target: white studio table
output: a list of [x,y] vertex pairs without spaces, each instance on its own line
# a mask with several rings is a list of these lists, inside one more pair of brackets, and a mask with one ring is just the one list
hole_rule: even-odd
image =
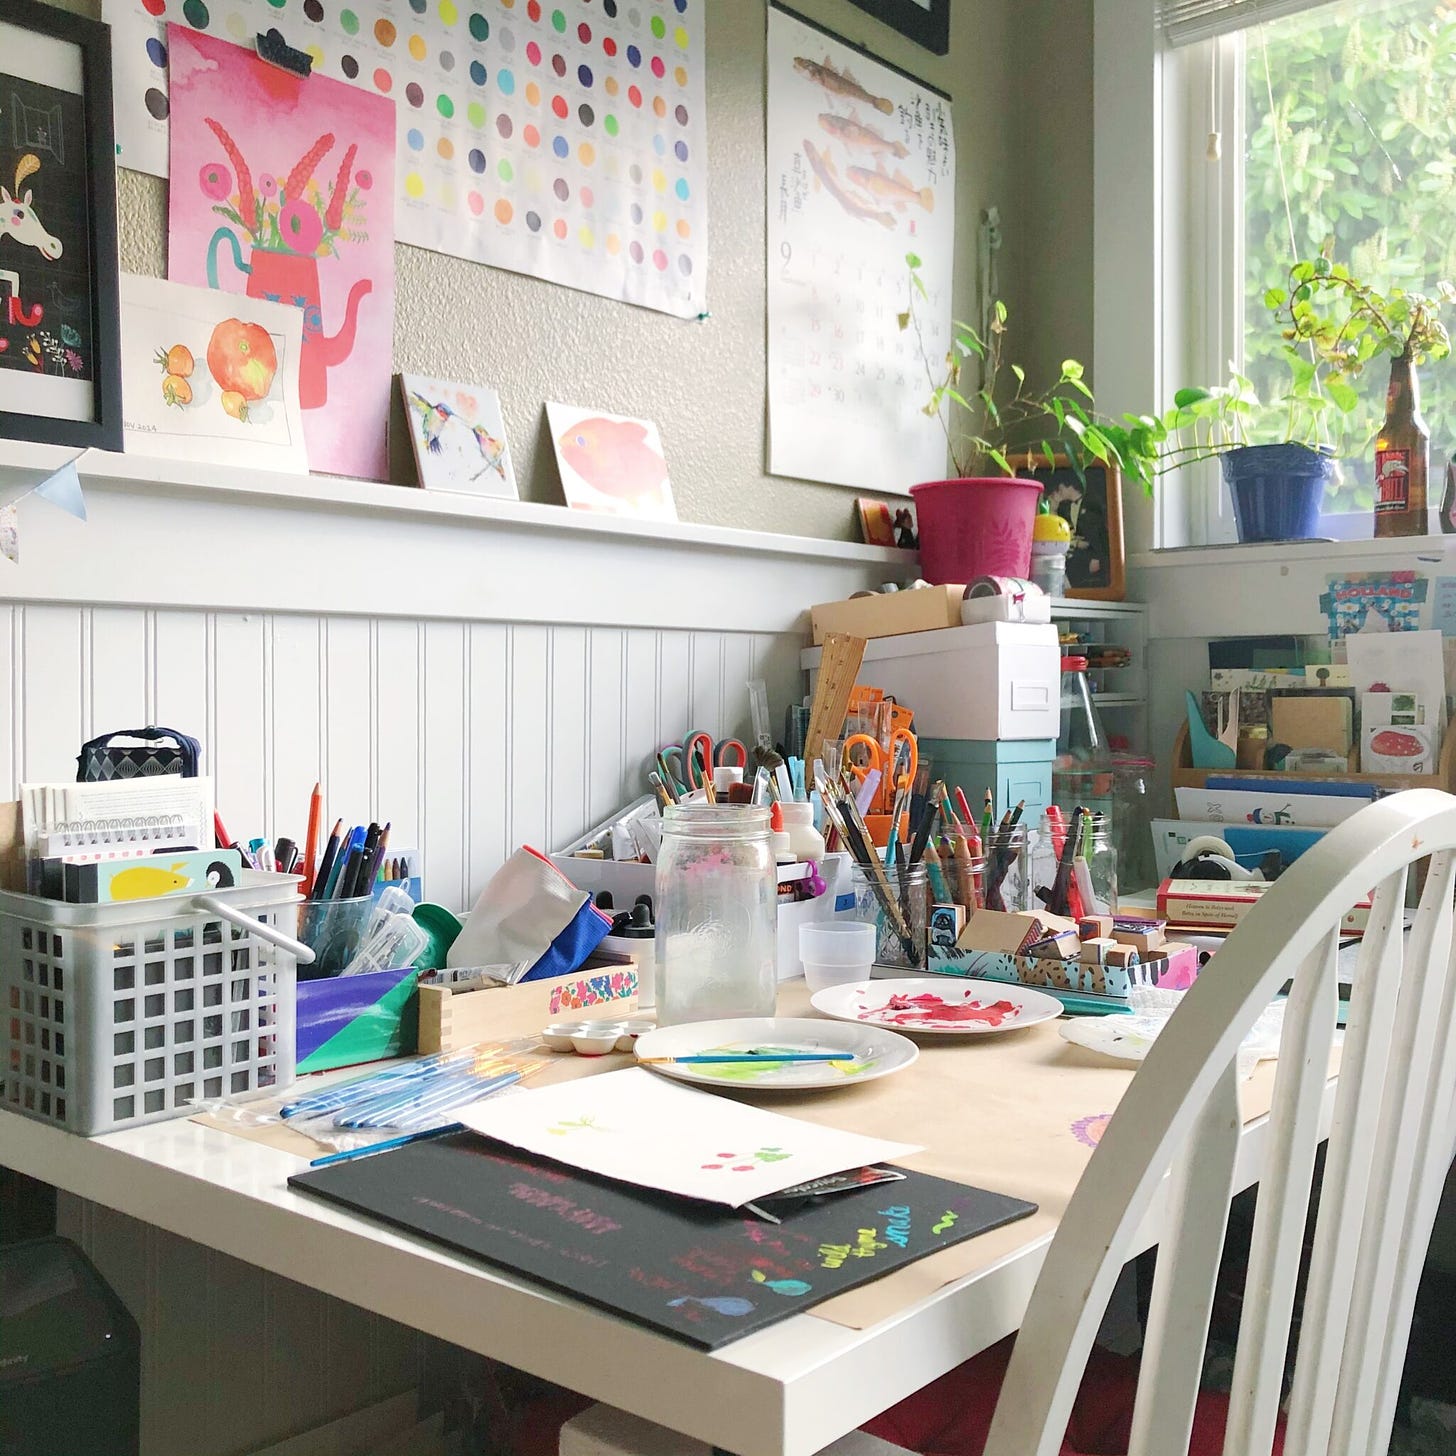
[[[203,1245],[741,1456],[811,1456],[887,1407],[1018,1328],[1050,1240],[1049,1219],[1040,1216],[979,1238],[1000,1240],[998,1256],[865,1329],[857,1329],[805,1312],[709,1354],[609,1314],[288,1189],[286,1179],[304,1165],[296,1155],[181,1118],[86,1140],[9,1112],[0,1112],[0,1164]],[[1237,1189],[1257,1181],[1265,1154],[1267,1117],[1259,1114],[1245,1124],[1236,1177]],[[1023,1060],[1036,1032],[1049,1038],[1047,1056],[1060,1056],[1065,1046],[1049,1024],[1020,1033]],[[944,1116],[937,1127],[902,1125],[900,1136],[931,1144],[947,1130]],[[1159,1198],[1145,1223],[1140,1248],[1157,1243],[1164,1213]],[[916,1064],[926,1072],[967,1064],[945,1049]],[[1020,1193],[987,1170],[983,1186]],[[1129,1075],[1114,1068],[1114,1105]],[[1026,1097],[1044,1102],[1048,1087],[1026,1087]],[[1326,1087],[1325,1119],[1333,1106],[1334,1078]]]

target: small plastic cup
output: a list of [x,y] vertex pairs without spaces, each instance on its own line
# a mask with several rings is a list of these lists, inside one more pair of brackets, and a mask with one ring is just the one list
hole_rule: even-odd
[[873,924],[846,920],[828,920],[801,925],[799,933],[801,962],[805,979],[812,994],[835,986],[869,979],[876,949],[876,929]]
[[314,950],[316,959],[312,967],[300,968],[300,979],[319,979],[338,975],[353,957],[365,937],[375,906],[371,895],[348,899],[328,901],[305,901],[299,907],[299,939]]

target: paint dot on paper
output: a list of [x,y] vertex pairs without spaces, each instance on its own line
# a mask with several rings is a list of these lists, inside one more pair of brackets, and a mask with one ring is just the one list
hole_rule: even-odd
[[628,88],[628,98],[630,103],[636,108],[640,108],[643,98],[641,90],[634,84]]
[[165,120],[169,114],[170,106],[168,96],[157,88],[147,88],[144,97],[144,103],[149,114],[156,120]]
[[314,23],[321,23],[324,18],[324,10],[320,0],[304,0],[304,14],[306,19]]
[[411,82],[406,86],[405,95],[406,99],[411,106],[418,108],[423,105],[424,97],[423,89],[417,82]]
[[657,210],[653,213],[651,221],[653,230],[658,233],[662,233],[666,231],[668,218],[663,210]]
[[662,249],[656,249],[653,254],[653,260],[654,264],[659,271],[666,271],[669,261],[667,254]]
[[356,13],[349,9],[345,9],[339,13],[340,28],[349,36],[357,35],[361,24]]
[[557,177],[553,184],[553,192],[557,199],[563,202],[569,201],[570,191],[569,185],[563,178]]
[[469,74],[472,82],[480,87],[487,83],[488,74],[485,66],[479,60],[472,60],[469,69]]
[[674,0],[675,8],[679,14],[685,13],[687,6],[687,0]]
[[154,17],[162,17],[165,13],[165,0],[143,0],[144,7],[148,13]]
[[689,255],[685,254],[681,254],[678,258],[678,266],[681,273],[685,276],[690,275],[692,268],[692,261]]
[[482,215],[484,208],[484,198],[477,192],[472,191],[468,194],[467,203],[471,212],[477,216]]
[[441,183],[439,191],[439,201],[442,206],[452,212],[456,209],[456,193],[454,183],[448,180]]
[[447,72],[452,71],[455,63],[455,58],[452,52],[448,50],[442,50],[438,57],[438,63],[442,71]]
[[498,33],[497,42],[502,51],[509,53],[514,53],[516,41],[515,32],[506,26]]
[[578,237],[580,243],[583,248],[589,250],[593,248],[595,240],[593,231],[589,226],[583,225],[579,228]]
[[619,129],[619,123],[615,115],[608,113],[604,119],[603,126],[608,135],[614,137],[618,135]]
[[664,98],[659,95],[653,98],[653,113],[660,118],[665,116],[667,108]]
[[581,165],[589,167],[594,164],[596,157],[595,148],[591,142],[582,142],[578,148],[578,155]]
[[564,96],[558,94],[552,98],[551,108],[554,114],[560,119],[565,119],[568,114],[569,108]]
[[687,85],[688,75],[686,68],[680,65],[674,69],[674,78],[677,84],[682,87]]
[[441,137],[437,142],[437,152],[440,157],[445,160],[451,160],[454,155],[454,145],[448,137]]
[[558,218],[553,224],[553,234],[560,240],[565,240],[567,233],[567,225],[564,220]]
[[228,16],[226,27],[230,35],[237,41],[246,43],[248,36],[248,26],[244,17],[235,11]]
[[604,11],[608,18],[616,18],[618,11],[616,0],[604,0]]
[[661,169],[655,168],[651,174],[651,183],[654,190],[660,193],[665,190],[666,184],[666,178]]
[[689,184],[685,178],[679,178],[675,184],[674,190],[678,198],[683,201],[687,201],[690,193]]
[[608,36],[603,39],[603,50],[605,55],[610,58],[614,57],[617,53],[617,43],[613,37]]
[[515,88],[515,80],[513,72],[508,70],[497,71],[497,84],[503,95],[513,95]]
[[553,54],[551,63],[554,74],[559,78],[564,77],[567,67],[565,59],[560,53]]
[[528,18],[533,22],[539,21],[541,14],[541,7],[537,0],[528,0],[527,9]]
[[630,245],[629,250],[629,255],[634,263],[641,263],[645,255],[642,247],[640,243],[634,240]]
[[640,225],[643,219],[644,214],[641,205],[635,202],[630,206],[629,215],[631,222],[635,225]]
[[469,22],[469,31],[472,38],[478,42],[483,42],[488,38],[490,31],[488,19],[482,14],[478,12],[472,12]]
[[457,21],[459,17],[458,9],[453,0],[441,0],[439,7],[439,15],[442,22],[448,26],[453,26]]
[[436,108],[440,116],[447,119],[454,115],[454,103],[448,95],[441,93],[436,100]]
[[665,138],[660,134],[656,134],[653,139],[653,147],[654,151],[658,156],[662,156],[665,151]]
[[167,62],[167,54],[165,45],[161,40],[155,37],[149,37],[146,43],[146,54],[153,65],[159,68],[165,69]]
[[651,32],[656,39],[660,40],[665,37],[666,29],[665,23],[661,16],[654,15],[651,20],[650,25]]
[[417,34],[410,36],[408,44],[409,53],[414,60],[421,61],[425,59],[427,48],[423,37]]
[[534,148],[539,145],[540,137],[538,129],[532,124],[527,124],[523,131],[523,139],[528,147]]
[[569,145],[565,137],[558,135],[552,140],[552,148],[553,152],[558,158],[565,159],[569,153]]
[[680,25],[674,29],[673,37],[675,45],[681,50],[686,50],[689,45],[689,36],[685,27]]
[[541,217],[534,211],[528,211],[525,216],[525,221],[529,230],[533,232],[538,232],[541,227]]
[[487,164],[487,160],[483,151],[478,148],[472,148],[468,154],[468,164],[472,171],[477,174],[483,173]]
[[526,55],[528,62],[532,65],[539,65],[542,53],[540,47],[536,41],[530,41],[526,48]]
[[675,108],[674,117],[680,125],[687,125],[689,115],[687,109],[684,105],[680,104]]
[[387,47],[392,46],[397,36],[396,28],[392,22],[382,17],[374,24],[374,35],[377,42],[381,45]]
[[640,67],[642,58],[642,54],[639,48],[634,44],[629,44],[626,51],[626,57],[630,65],[634,68]]
[[411,128],[407,133],[406,138],[407,144],[411,150],[416,151],[422,150],[424,143],[423,133],[418,128]]
[[387,94],[392,86],[392,76],[385,68],[378,68],[374,71],[373,78],[375,87],[381,92]]
[[487,114],[485,106],[478,102],[471,102],[467,108],[467,118],[472,127],[479,129],[485,128],[487,120]]
[[359,64],[356,58],[350,54],[346,54],[341,58],[340,67],[343,74],[349,80],[357,79],[359,72]]
[[562,10],[557,9],[553,11],[551,18],[551,23],[554,29],[559,33],[564,33],[566,26],[566,19]]
[[619,236],[614,233],[609,233],[605,241],[605,246],[607,253],[611,256],[615,256],[620,250],[621,244]]
[[424,193],[424,185],[422,177],[418,174],[412,172],[406,175],[405,184],[405,189],[408,196],[413,199],[420,199]]
[[541,97],[540,87],[533,81],[528,83],[525,92],[525,99],[529,105],[534,106],[539,104]]
[[496,123],[497,131],[503,140],[509,140],[513,131],[513,124],[508,114],[498,113]]
[[311,57],[313,64],[315,70],[321,69],[324,63],[324,54],[321,48],[317,44],[312,44],[304,48],[307,54]]
[[581,124],[585,127],[589,127],[593,125],[595,121],[595,113],[593,108],[587,103],[582,103],[578,109],[578,117]]
[[655,56],[652,60],[651,65],[651,69],[654,76],[660,79],[664,77],[665,73],[665,64],[660,57]]
[[580,202],[583,207],[589,209],[594,206],[594,195],[592,189],[588,186],[581,186],[578,190],[578,197]]
[[183,7],[183,16],[188,24],[198,30],[205,30],[210,22],[210,16],[207,7],[202,0],[185,0]]
[[502,158],[498,165],[497,171],[499,179],[503,183],[510,183],[514,178],[514,169],[508,159]]
[[686,162],[689,154],[689,150],[686,142],[679,140],[674,144],[674,154],[680,162]]
[[616,97],[620,89],[619,83],[616,77],[612,75],[608,75],[604,83],[604,88],[608,97]]
[[580,64],[577,73],[579,83],[585,88],[590,88],[593,84],[594,77],[591,68],[585,64]]
[[269,0],[269,4],[276,9],[282,9],[286,4],[288,0]]
[[679,219],[676,224],[676,232],[681,239],[685,240],[690,237],[691,230],[690,225],[686,219]]
[[507,199],[501,198],[496,201],[493,211],[497,221],[503,225],[509,224],[514,214],[513,207]]

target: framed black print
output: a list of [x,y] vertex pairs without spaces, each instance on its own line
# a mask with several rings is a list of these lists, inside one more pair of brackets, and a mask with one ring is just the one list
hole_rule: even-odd
[[0,11],[0,437],[120,451],[122,443],[115,169],[109,27],[31,0],[6,0]]
[[937,56],[946,54],[949,47],[950,0],[851,0],[854,4]]

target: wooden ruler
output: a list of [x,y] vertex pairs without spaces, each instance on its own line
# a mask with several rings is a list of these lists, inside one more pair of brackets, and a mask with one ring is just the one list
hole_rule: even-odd
[[[867,645],[866,640],[846,633],[828,633],[825,638],[805,743],[805,758],[811,762],[822,755],[824,739],[837,739],[842,732],[851,696]],[[838,777],[839,765],[825,764],[831,777]]]

